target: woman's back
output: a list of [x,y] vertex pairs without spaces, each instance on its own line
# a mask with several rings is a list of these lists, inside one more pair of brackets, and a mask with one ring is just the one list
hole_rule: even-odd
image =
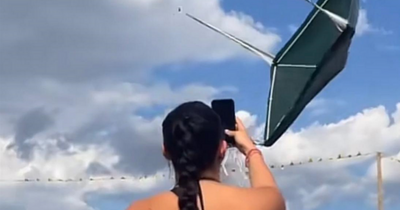
[[[273,210],[280,209],[276,206],[285,206],[281,202],[283,200],[277,199],[280,195],[278,190],[273,188],[256,189],[250,188],[241,188],[222,184],[214,181],[202,180],[200,183],[203,200],[204,210],[254,210]],[[168,191],[139,202],[132,205],[128,210],[179,210],[178,203],[178,197],[172,191]],[[199,210],[202,210],[200,200],[198,197],[198,204]],[[265,196],[260,196],[260,193]]]

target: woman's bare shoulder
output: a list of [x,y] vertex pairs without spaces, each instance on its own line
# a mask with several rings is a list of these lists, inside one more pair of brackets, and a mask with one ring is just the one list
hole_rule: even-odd
[[[204,186],[203,195],[206,207],[211,207],[207,209],[251,209],[258,210],[256,209],[271,210],[285,210],[285,203],[278,189],[272,188],[243,188],[232,186],[211,184]],[[134,202],[127,210],[173,210],[178,209],[177,201],[177,197],[173,194],[169,192],[165,192],[152,197]]]
[[150,209],[150,205],[149,204],[148,199],[144,199],[142,200],[136,201],[131,204],[127,209],[128,210],[148,210]]
[[253,209],[277,210],[285,210],[285,202],[280,190],[274,187],[262,187],[260,188],[249,188],[240,190],[240,197],[245,198],[248,202],[254,204]]
[[285,204],[284,199],[278,189],[270,187],[258,188],[245,188],[230,186],[224,186],[225,189],[222,191],[225,193],[221,193],[222,189],[219,194],[224,196],[223,200],[227,199],[236,207],[242,206],[238,209],[248,208],[255,209],[278,210],[285,210]]
[[[175,198],[174,197],[170,192],[164,192],[154,196],[144,199],[133,202],[128,208],[127,210],[151,210],[160,209],[157,207],[161,206],[165,206],[163,207],[169,206],[170,200]],[[168,209],[170,208],[165,208]]]

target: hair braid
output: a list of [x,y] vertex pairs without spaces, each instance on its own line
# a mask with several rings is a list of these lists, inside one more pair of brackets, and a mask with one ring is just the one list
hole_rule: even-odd
[[195,141],[192,140],[192,131],[188,117],[184,119],[184,120],[176,124],[174,131],[174,136],[179,140],[177,145],[180,152],[181,150],[181,155],[176,166],[177,167],[178,185],[181,190],[179,197],[178,203],[180,210],[198,210],[197,202],[198,188],[199,169],[196,165],[197,159],[197,155],[195,152]]

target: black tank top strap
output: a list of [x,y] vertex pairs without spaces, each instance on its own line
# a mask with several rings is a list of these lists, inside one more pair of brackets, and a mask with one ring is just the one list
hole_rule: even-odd
[[212,181],[219,182],[219,180],[211,177],[202,177],[198,180],[207,180]]
[[[219,180],[213,178],[207,177],[202,177],[202,179],[201,177],[197,183],[198,185],[199,196],[200,200],[201,210],[205,210],[204,207],[204,202],[201,188],[200,184],[200,180],[207,180],[212,181],[219,182]],[[177,185],[176,184],[172,190],[171,188],[171,192],[175,194],[178,198],[181,194],[181,188]]]
[[180,194],[180,188],[177,186],[176,186],[172,189],[171,190],[172,194],[173,192],[178,198]]

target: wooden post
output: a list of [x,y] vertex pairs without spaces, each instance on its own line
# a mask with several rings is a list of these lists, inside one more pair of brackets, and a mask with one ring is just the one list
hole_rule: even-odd
[[383,153],[379,152],[377,154],[377,181],[378,197],[377,195],[378,201],[378,210],[384,210],[384,205],[383,186],[382,169],[382,154]]

